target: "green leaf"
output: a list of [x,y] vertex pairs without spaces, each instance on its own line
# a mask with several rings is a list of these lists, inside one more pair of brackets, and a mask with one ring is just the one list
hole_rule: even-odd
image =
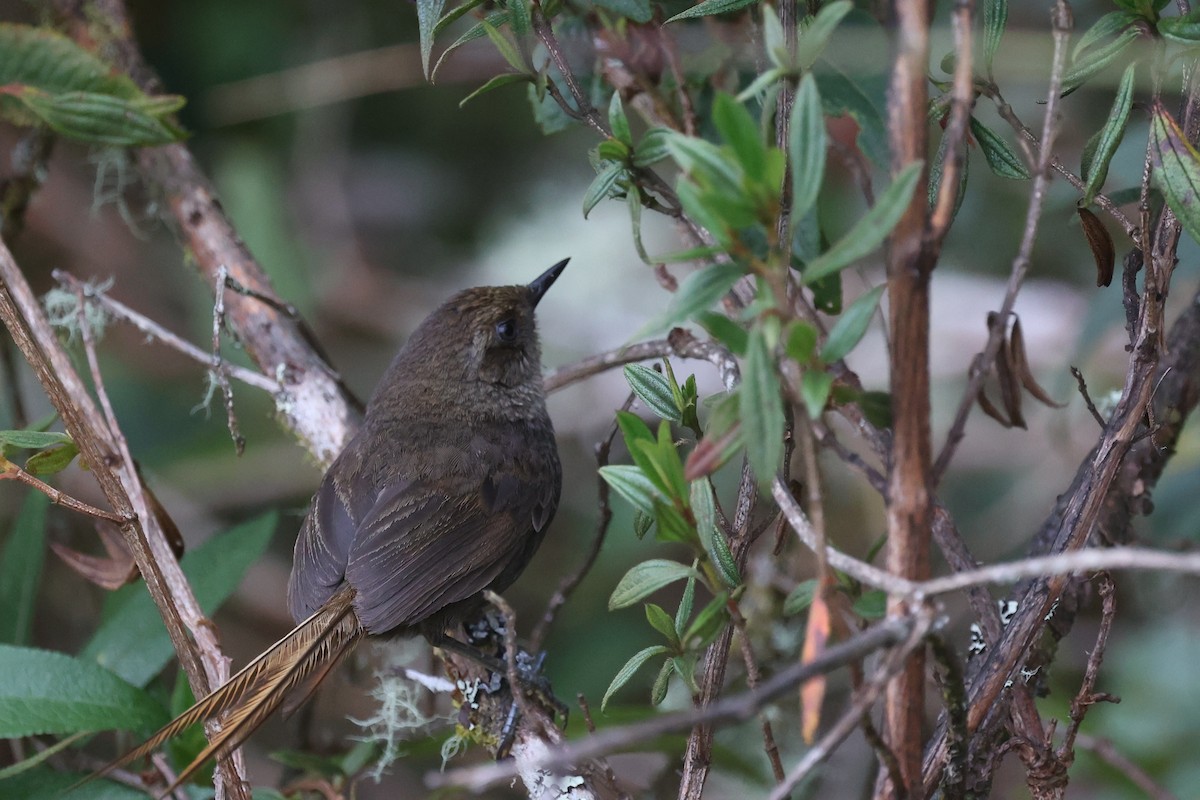
[[818,370],[806,370],[801,377],[801,396],[807,412],[811,418],[818,418],[823,411],[828,400],[834,379],[832,375],[826,372]]
[[653,127],[646,132],[634,150],[633,162],[636,167],[648,167],[664,159],[670,154],[666,141],[671,133],[669,129],[661,127]]
[[430,80],[430,59],[434,36],[434,30],[438,22],[445,4],[445,0],[416,0],[419,35],[419,42],[423,69],[426,79]]
[[[102,623],[81,654],[82,658],[93,660],[135,686],[145,686],[174,657],[174,650],[157,609],[141,584],[123,587],[106,599]],[[261,557],[277,524],[277,514],[269,513],[233,527],[207,541],[184,556],[181,563],[203,612],[210,617],[237,587],[249,566]]]
[[1116,60],[1140,35],[1136,29],[1127,29],[1111,42],[1088,51],[1073,64],[1063,80],[1062,93],[1066,95],[1073,91],[1090,78]]
[[807,365],[812,361],[818,339],[818,332],[811,324],[800,321],[794,321],[790,326],[784,345],[786,355],[797,364]]
[[655,462],[661,470],[669,488],[671,497],[687,500],[687,485],[684,477],[682,461],[675,445],[670,426],[666,420],[662,420],[659,424],[657,446],[659,455]]
[[620,163],[612,163],[602,169],[589,186],[583,200],[583,214],[585,218],[596,205],[610,193],[625,171],[625,166]]
[[836,243],[818,258],[808,264],[803,274],[805,283],[811,284],[815,280],[839,271],[876,249],[889,235],[907,208],[921,174],[922,162],[914,162],[903,170],[867,213]]
[[801,582],[788,594],[783,603],[783,615],[792,616],[808,608],[812,603],[819,584],[818,579],[810,579]]
[[741,166],[742,170],[751,181],[761,183],[767,179],[767,152],[756,123],[744,106],[730,95],[719,91],[714,98],[712,112],[714,124],[724,140],[731,148]]
[[826,116],[835,117],[845,114],[853,118],[859,127],[856,142],[860,150],[880,169],[886,169],[891,162],[886,128],[883,116],[879,109],[858,84],[854,80],[831,65],[829,71],[821,70],[815,74]]
[[165,709],[146,693],[122,680],[111,672],[87,660],[74,658],[58,652],[0,644],[0,729],[0,737],[13,738],[34,735],[61,734],[114,729],[145,731],[154,729],[166,721]]
[[682,637],[685,630],[685,626],[692,612],[694,602],[696,582],[696,576],[690,576],[687,581],[675,617],[675,631],[678,637]]
[[996,133],[972,116],[970,120],[970,128],[992,172],[998,176],[1005,178],[1022,180],[1029,179],[1031,175],[1020,156]]
[[641,667],[648,661],[657,656],[670,654],[669,648],[662,645],[655,645],[646,648],[633,655],[618,672],[610,684],[602,700],[601,708],[602,713],[613,694],[626,684]]
[[[776,66],[760,74],[744,89],[735,97],[739,101],[744,102],[753,97],[760,95],[768,96],[767,91],[790,74],[788,69]],[[770,6],[763,6],[764,10],[769,10]]]
[[678,423],[682,420],[681,411],[677,404],[667,378],[660,372],[640,364],[625,365],[623,371],[626,379],[633,391],[644,404],[660,418]]
[[48,28],[2,22],[0,26],[0,85],[31,85],[54,94],[73,91],[101,93],[129,100],[145,96],[128,76],[113,70],[110,65],[78,45],[69,38]]
[[994,57],[997,51],[1005,29],[1008,15],[1008,0],[985,0],[984,9],[984,28],[983,43],[984,61],[987,73],[991,74]]
[[61,751],[74,745],[90,734],[86,732],[81,732],[64,738],[45,748],[40,750],[18,762],[0,769],[0,793],[4,790],[6,780],[33,769],[51,758]]
[[698,541],[693,525],[686,521],[674,504],[668,504],[661,500],[655,500],[655,506],[656,540],[663,542],[677,542],[692,545]]
[[[120,146],[141,146],[171,143],[183,138],[182,132],[158,116],[147,113],[133,100],[100,93],[80,91],[53,93],[31,86],[10,86],[0,87],[0,94],[14,101],[37,120],[59,135],[93,144]],[[7,107],[0,103],[0,109]]]
[[41,491],[28,491],[0,556],[0,627],[0,643],[23,645],[28,643],[35,609],[35,602],[44,563],[46,516],[49,500]]
[[527,83],[531,81],[530,75],[520,74],[505,73],[500,75],[495,76],[463,98],[459,103],[459,108],[464,107],[467,103],[476,98],[493,90],[516,83]]
[[649,0],[592,0],[593,4],[600,7],[642,24],[649,22],[653,16],[653,10]]
[[732,12],[752,4],[756,0],[704,0],[694,6],[667,19],[666,24],[680,20]]
[[785,421],[779,383],[773,359],[764,335],[763,327],[760,323],[750,331],[740,390],[740,413],[747,453],[760,486],[768,485],[774,478],[782,456]]
[[680,178],[676,187],[676,193],[685,212],[694,220],[711,233],[720,247],[719,252],[729,248],[732,240],[729,227],[710,205],[708,195],[693,181]]
[[647,619],[652,627],[666,638],[669,646],[674,650],[678,650],[680,646],[678,635],[674,627],[674,621],[661,606],[653,603],[646,603],[645,608]]
[[[931,208],[936,207],[942,187],[946,165],[945,161],[949,153],[950,138],[947,133],[943,133],[940,139],[938,150],[930,166],[928,185],[928,203]],[[958,182],[957,190],[954,196],[954,205],[951,212],[951,221],[955,219],[965,197],[969,171],[969,157],[970,153],[969,149],[962,153],[961,169],[957,172]]]
[[[147,792],[104,779],[94,780],[84,785],[78,785],[87,775],[80,773],[61,772],[44,767],[39,767],[8,779],[0,781],[0,797],[16,800],[109,800],[146,800]],[[254,797],[259,797],[257,788]]]
[[531,12],[528,0],[507,0],[506,5],[509,10],[512,30],[515,36],[519,39],[529,34],[532,26]]
[[632,148],[634,144],[628,119],[624,109],[619,91],[614,91],[609,107],[608,116],[613,138]]
[[665,313],[647,326],[639,335],[666,329],[691,318],[697,313],[707,310],[728,293],[732,287],[745,273],[740,265],[733,263],[720,263],[703,268],[692,273],[681,283]]
[[688,654],[670,658],[670,662],[673,667],[675,673],[679,675],[693,695],[699,694],[699,688],[695,680],[695,668],[697,660],[697,654]]
[[447,28],[459,19],[477,8],[485,2],[485,0],[468,0],[448,12],[447,12],[439,19],[432,32],[433,38],[435,38]]
[[633,523],[635,535],[637,539],[641,540],[654,524],[655,522],[654,518],[638,509],[634,509]]
[[741,579],[736,562],[731,552],[723,530],[717,523],[715,504],[712,487],[707,479],[699,479],[691,482],[690,491],[690,503],[695,519],[700,540],[722,581],[731,588],[741,585]]
[[810,72],[801,81],[795,96],[790,123],[788,149],[792,172],[793,197],[792,202],[792,218],[797,219],[804,217],[815,205],[824,175],[827,138],[824,115],[816,80]]
[[711,188],[722,192],[740,196],[743,192],[741,175],[717,145],[700,138],[672,131],[666,138],[667,149],[683,171],[695,180],[701,188]]
[[614,138],[610,137],[599,144],[595,151],[600,160],[617,161],[623,161],[627,160],[631,152],[630,147]]
[[1163,192],[1167,203],[1179,219],[1185,229],[1194,240],[1200,242],[1200,155],[1188,141],[1183,131],[1161,103],[1155,103],[1152,109],[1150,147],[1155,182]]
[[619,409],[616,413],[617,421],[627,447],[632,450],[633,443],[638,441],[655,442],[654,435],[644,421],[638,415]]
[[734,355],[744,355],[748,336],[747,330],[723,314],[711,311],[705,311],[694,315],[697,322],[712,336],[727,347]]
[[1071,62],[1077,62],[1086,51],[1096,46],[1101,41],[1122,31],[1139,22],[1140,18],[1137,14],[1127,11],[1112,11],[1101,16],[1084,34],[1072,49]]
[[526,73],[528,69],[520,52],[514,44],[496,27],[484,19],[481,23],[484,32],[508,64],[514,69],[522,73]]
[[887,595],[881,590],[871,590],[863,593],[853,604],[852,610],[861,617],[865,619],[880,619],[886,615]]
[[1106,122],[1100,132],[1084,175],[1087,182],[1082,203],[1085,205],[1090,204],[1105,182],[1111,162],[1123,138],[1130,117],[1136,69],[1136,63],[1129,65],[1124,72]]
[[672,659],[668,658],[664,662],[656,678],[651,691],[651,705],[656,706],[661,704],[665,698],[669,687],[669,680],[674,671]]
[[[485,24],[498,29],[509,22],[509,11],[493,11],[462,34],[440,54],[429,78],[431,82],[435,80],[439,71],[451,53],[455,51],[460,47],[470,42],[485,36]],[[556,109],[558,104],[554,104]]]
[[[771,5],[763,4],[761,10],[764,49],[774,66],[785,71],[792,71],[791,58],[784,29],[776,11]],[[743,96],[739,96],[738,100],[743,100]]]
[[848,0],[838,0],[823,6],[799,37],[796,50],[796,63],[803,71],[811,68],[826,46],[834,30],[841,21],[853,9],[853,4]]
[[728,592],[723,591],[718,594],[698,613],[686,632],[681,638],[685,647],[690,649],[706,646],[716,635],[727,621],[728,613]]
[[610,465],[600,468],[599,473],[612,489],[629,502],[636,509],[651,516],[655,513],[654,500],[660,496],[660,491],[640,468],[630,465]]
[[6,450],[10,448],[21,449],[41,449],[53,446],[74,443],[70,436],[64,433],[56,432],[28,430],[6,430],[0,432],[0,443]]
[[890,429],[892,425],[891,396],[888,392],[876,391],[862,392],[858,399],[859,405],[868,421],[876,427],[882,430]]
[[671,583],[698,575],[693,568],[668,559],[650,559],[632,567],[620,580],[609,598],[608,607],[610,611],[630,606],[638,602]]
[[73,443],[41,451],[33,455],[26,461],[25,470],[34,475],[48,475],[57,473],[69,466],[78,454],[78,447]]
[[864,335],[886,286],[880,285],[866,293],[856,300],[834,324],[820,353],[821,360],[828,364],[842,359],[857,345]]
[[1157,24],[1157,31],[1166,39],[1186,45],[1195,45],[1200,43],[1200,9],[1194,9],[1188,14],[1178,17],[1169,17],[1160,19]]

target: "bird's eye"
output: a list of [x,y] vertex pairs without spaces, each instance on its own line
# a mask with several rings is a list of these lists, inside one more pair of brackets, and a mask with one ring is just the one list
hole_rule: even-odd
[[511,318],[507,318],[496,324],[495,330],[498,338],[501,342],[509,343],[515,340],[516,336],[517,328],[515,320]]

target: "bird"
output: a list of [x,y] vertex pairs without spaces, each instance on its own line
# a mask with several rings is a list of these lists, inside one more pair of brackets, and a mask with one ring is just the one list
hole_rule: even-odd
[[196,722],[219,719],[220,730],[163,794],[189,779],[209,759],[227,757],[284,703],[289,711],[305,702],[345,655],[368,635],[423,635],[435,644],[446,639],[445,631],[479,607],[484,590],[503,591],[517,579],[538,548],[557,509],[563,474],[542,384],[540,347],[534,308],[569,263],[565,258],[527,285],[470,288],[453,295],[418,326],[394,358],[369,399],[361,426],[324,474],[297,537],[287,599],[296,627],[226,682],[133,749],[96,773],[96,777],[148,754]]

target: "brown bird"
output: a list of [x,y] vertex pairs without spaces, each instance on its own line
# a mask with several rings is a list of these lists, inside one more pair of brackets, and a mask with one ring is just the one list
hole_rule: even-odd
[[478,606],[483,590],[503,591],[517,578],[535,553],[556,510],[561,488],[561,468],[543,389],[534,307],[566,266],[564,259],[527,286],[483,287],[458,292],[423,321],[395,357],[369,401],[361,428],[326,472],[297,538],[288,590],[289,609],[298,626],[224,684],[98,775],[146,755],[196,722],[219,718],[222,730],[178,777],[170,789],[186,780],[209,759],[226,757],[287,699],[291,709],[305,701],[339,661],[367,634],[422,634],[435,643],[442,640],[446,628]]

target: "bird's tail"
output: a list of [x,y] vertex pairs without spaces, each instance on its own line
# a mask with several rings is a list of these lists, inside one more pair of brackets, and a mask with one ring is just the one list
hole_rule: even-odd
[[196,722],[218,719],[221,727],[208,744],[176,778],[163,794],[168,794],[190,777],[211,758],[223,759],[240,745],[299,687],[302,693],[301,702],[309,696],[316,686],[365,634],[352,605],[354,592],[348,588],[336,595],[315,613],[222,685],[165,726],[141,745],[125,754],[91,777],[98,777],[152,752]]

